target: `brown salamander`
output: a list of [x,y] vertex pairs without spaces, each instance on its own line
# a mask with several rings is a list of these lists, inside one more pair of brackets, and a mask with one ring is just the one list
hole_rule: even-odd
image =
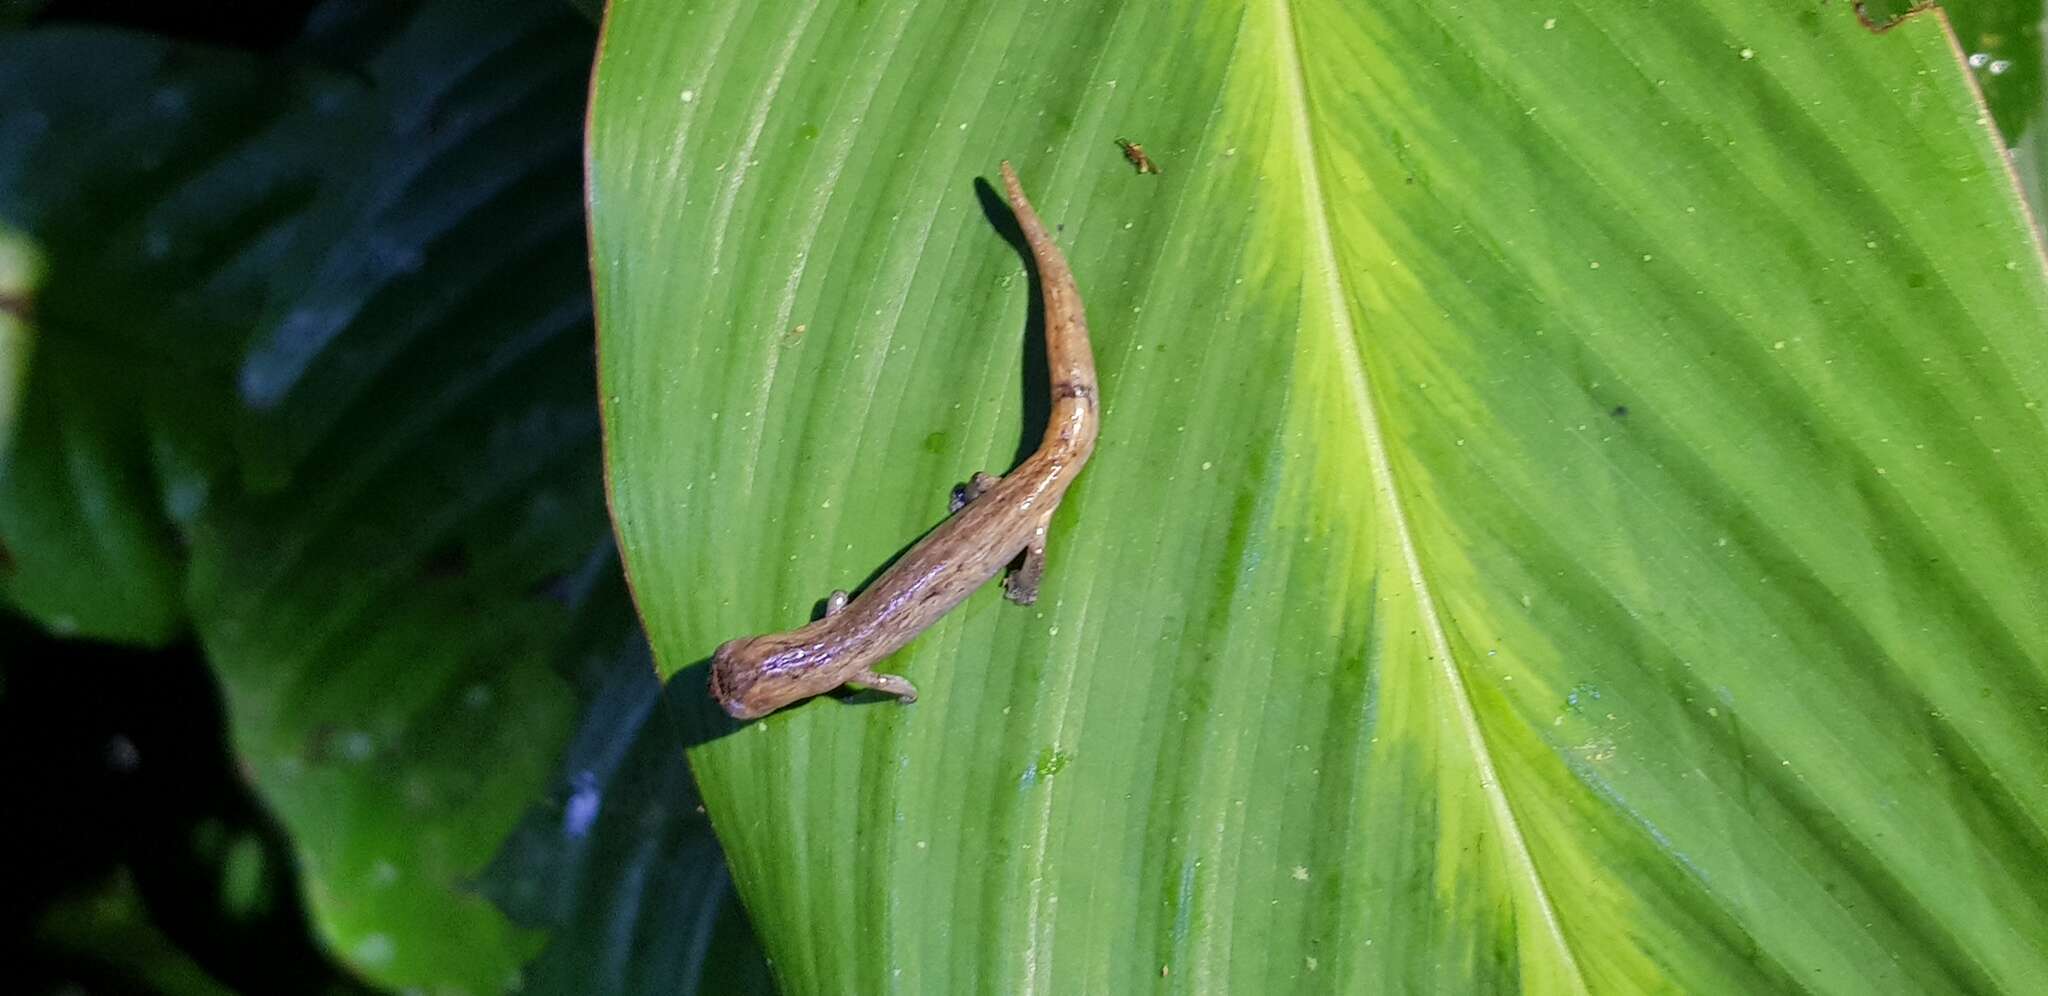
[[735,718],[750,719],[850,683],[915,701],[917,692],[909,680],[873,669],[1013,562],[1023,559],[1004,581],[1007,598],[1023,605],[1035,601],[1043,572],[1047,531],[1054,510],[1094,449],[1098,425],[1098,386],[1080,297],[1067,262],[1029,203],[1009,162],[1000,167],[1008,199],[1032,253],[1042,289],[1051,397],[1050,421],[1040,447],[1006,477],[977,473],[954,497],[952,514],[850,602],[844,590],[832,593],[822,618],[791,631],[729,640],[712,657],[710,687],[713,698]]

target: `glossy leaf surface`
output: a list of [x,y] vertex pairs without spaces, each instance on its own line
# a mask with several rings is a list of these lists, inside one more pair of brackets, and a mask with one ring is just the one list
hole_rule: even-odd
[[[1957,51],[1931,16],[1873,35],[1844,4],[1520,4],[688,5],[616,0],[599,54],[590,145],[592,221],[613,513],[660,667],[701,688],[703,660],[722,639],[801,624],[831,589],[856,586],[944,515],[947,490],[977,469],[1006,470],[1034,435],[1027,271],[982,180],[1008,157],[1067,250],[1090,308],[1105,397],[1102,445],[1054,522],[1044,598],[1025,609],[984,590],[886,665],[919,684],[918,704],[823,699],[735,731],[707,725],[693,754],[706,800],[783,983],[794,991],[1708,991],[2037,990],[2048,977],[2048,832],[2048,576],[2048,287],[2040,248]],[[1165,173],[1135,174],[1113,143],[1140,141]]]

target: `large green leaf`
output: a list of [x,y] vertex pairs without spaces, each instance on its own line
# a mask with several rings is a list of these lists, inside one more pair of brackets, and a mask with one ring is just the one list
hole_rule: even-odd
[[[576,450],[528,437],[515,460],[471,440],[499,425],[527,426],[568,405],[522,383],[511,405],[467,412],[432,392],[478,382],[451,377],[493,346],[457,335],[404,368],[415,380],[377,381],[381,403],[352,410],[345,401],[383,345],[444,314],[383,294],[386,275],[424,269],[422,245],[375,210],[408,189],[387,159],[426,160],[455,143],[444,119],[420,111],[459,109],[418,65],[452,65],[440,84],[457,83],[509,36],[540,37],[547,24],[471,17],[466,36],[399,30],[358,39],[368,81],[106,31],[52,30],[12,36],[1,61],[16,80],[0,122],[24,140],[10,149],[7,214],[48,245],[50,278],[37,312],[45,329],[19,441],[0,475],[0,528],[15,556],[4,590],[14,603],[55,630],[150,643],[193,625],[224,681],[239,756],[293,836],[321,935],[369,976],[396,983],[495,989],[539,946],[478,896],[460,892],[542,784],[572,703],[548,665],[551,617],[528,564],[547,523],[574,533],[573,503],[552,499],[562,514],[519,521],[473,496],[503,486],[491,463],[576,462]],[[552,282],[519,272],[507,282],[564,302],[499,294],[491,329],[558,332],[573,357],[581,297],[573,200],[578,47],[528,71],[568,83],[551,149],[568,264]],[[455,526],[499,533],[499,556],[479,570],[422,569],[460,555]],[[461,188],[516,191],[525,158],[492,159],[491,181]],[[593,487],[586,484],[580,546],[569,563],[602,540]],[[280,339],[321,376],[280,382]],[[446,536],[436,548],[413,551],[394,522]],[[370,317],[352,336],[342,320],[311,329],[305,316]],[[536,487],[508,496],[514,505],[552,500]],[[497,216],[533,233],[532,210]],[[468,623],[477,612],[509,619],[484,631]],[[505,75],[514,99],[533,78]]]
[[[2040,991],[2048,982],[2048,736],[2048,278],[2015,188],[1943,24],[1924,16],[1874,35],[1846,4],[1339,4],[693,4],[613,2],[594,80],[590,191],[613,514],[660,668],[701,694],[703,658],[724,638],[800,624],[831,588],[856,585],[944,514],[947,489],[977,469],[1005,470],[1034,431],[1026,270],[981,179],[1010,157],[1070,256],[1093,321],[1104,395],[1102,445],[1053,523],[1044,597],[1029,609],[984,590],[885,665],[918,683],[918,704],[822,699],[733,732],[707,726],[693,755],[705,799],[783,982],[794,991],[1610,991]],[[1133,173],[1111,140],[1141,141],[1165,174]]]
[[272,71],[248,56],[180,47],[135,35],[57,28],[0,37],[0,218],[38,242],[48,274],[35,303],[40,342],[23,400],[16,444],[0,467],[0,532],[12,559],[0,576],[0,598],[56,632],[134,643],[164,644],[183,628],[178,529],[203,507],[225,462],[232,410],[221,402],[241,340],[261,309],[269,278],[296,229],[307,195],[328,173],[326,143],[351,144],[358,119],[342,113],[355,86],[329,74]]
[[580,602],[555,582],[606,544],[587,379],[566,375],[587,359],[589,328],[578,211],[577,120],[589,50],[561,40],[581,24],[558,4],[429,4],[358,56],[381,130],[356,155],[357,176],[315,205],[238,369],[243,475],[253,489],[219,499],[195,529],[190,595],[197,627],[227,686],[237,744],[302,851],[312,904],[331,943],[369,976],[387,984],[492,992],[507,986],[544,938],[512,923],[472,885],[525,809],[546,790],[574,701],[551,662]]

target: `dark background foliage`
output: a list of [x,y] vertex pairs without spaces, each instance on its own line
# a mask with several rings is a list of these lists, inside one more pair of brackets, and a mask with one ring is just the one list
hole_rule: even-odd
[[38,248],[47,276],[22,307],[38,331],[0,488],[0,707],[8,766],[35,843],[5,908],[5,961],[37,992],[495,991],[584,992],[765,991],[769,979],[692,788],[678,732],[629,609],[602,506],[580,183],[581,99],[595,32],[587,11],[555,1],[130,5],[81,1],[8,5],[0,18],[0,220]]

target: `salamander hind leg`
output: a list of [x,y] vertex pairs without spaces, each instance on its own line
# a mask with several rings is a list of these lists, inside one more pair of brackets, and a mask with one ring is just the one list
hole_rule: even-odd
[[1029,605],[1036,601],[1044,570],[1046,542],[1051,516],[1049,512],[1038,521],[1031,537],[1024,549],[1019,563],[1004,580],[1005,595],[1016,604]]
[[905,705],[916,701],[918,694],[913,684],[899,675],[885,674],[868,669],[850,678],[849,683],[886,694],[894,695]]
[[957,512],[966,505],[972,502],[991,489],[1002,479],[998,476],[984,472],[976,472],[968,482],[955,488],[950,499],[950,511]]

